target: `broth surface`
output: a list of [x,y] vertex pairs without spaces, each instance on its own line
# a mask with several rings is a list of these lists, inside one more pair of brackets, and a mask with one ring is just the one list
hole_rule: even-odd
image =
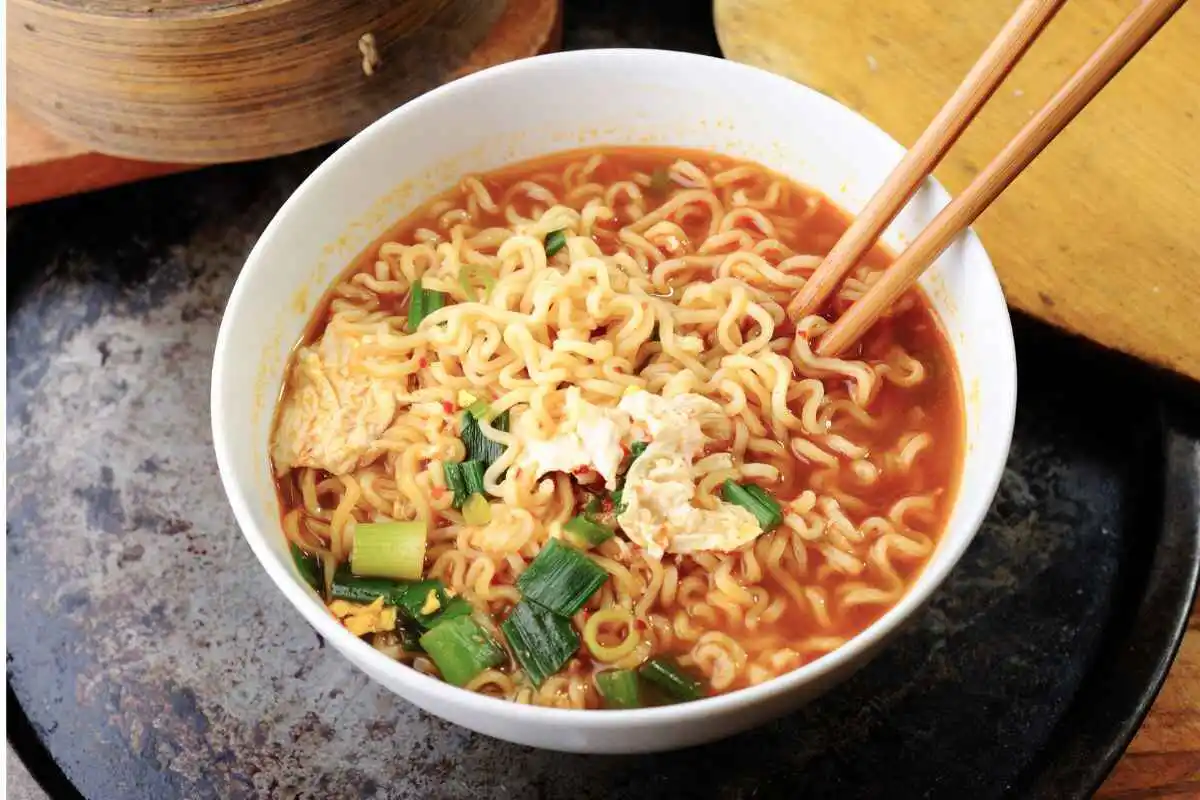
[[[868,287],[892,256],[876,246],[845,282],[823,316],[788,321],[781,310],[848,226],[849,216],[822,195],[751,163],[700,151],[652,148],[603,148],[557,154],[467,179],[404,219],[350,266],[323,300],[292,360],[277,416],[273,456],[285,533],[301,550],[321,557],[327,579],[349,556],[358,523],[423,519],[430,530],[423,572],[471,603],[483,627],[507,650],[504,661],[480,673],[466,687],[522,702],[581,708],[605,708],[594,674],[666,655],[713,694],[755,684],[821,657],[867,627],[901,598],[935,548],[954,500],[963,456],[962,400],[950,347],[922,292],[913,289],[842,360],[819,359],[807,344]],[[573,419],[572,386],[589,406],[615,415],[638,390],[662,397],[696,394],[721,408],[702,423],[706,441],[693,462],[697,509],[720,510],[724,479],[762,487],[780,504],[784,523],[737,548],[654,555],[626,531],[596,465],[535,475],[524,458],[528,440],[562,435]],[[594,497],[594,520],[618,532],[588,553],[610,576],[571,621],[583,641],[563,667],[539,685],[531,679],[498,626],[522,598],[515,581],[537,555]],[[465,458],[460,438],[464,391],[511,415],[508,449],[488,475],[492,520],[473,526],[451,505],[444,464]],[[414,331],[405,324],[416,278],[445,295],[445,307]],[[439,672],[431,657],[399,649],[395,631],[366,632],[377,647],[425,672]],[[336,415],[312,407],[324,390],[341,399]],[[595,653],[633,640],[637,644],[620,659],[601,658]],[[668,695],[643,681],[641,703],[666,702]],[[548,256],[547,235],[566,230],[564,249]],[[614,609],[613,620],[587,629],[590,616]],[[636,418],[625,448],[645,432]]]

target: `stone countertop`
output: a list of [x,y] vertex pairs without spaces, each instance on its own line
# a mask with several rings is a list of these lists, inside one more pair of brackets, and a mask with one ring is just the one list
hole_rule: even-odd
[[[246,252],[289,193],[329,151],[323,150],[271,161],[215,168],[24,209],[9,220],[7,588],[9,688],[68,780],[90,798],[384,798],[713,796],[727,798],[820,795],[867,797],[900,784],[926,797],[997,796],[1026,782],[1101,645],[1106,622],[1130,585],[1129,554],[1144,546],[1143,509],[1159,503],[1157,411],[1147,393],[1115,394],[1104,381],[1105,355],[1018,319],[1021,398],[1013,449],[998,498],[976,542],[923,615],[889,650],[844,686],[791,717],[726,742],[677,753],[643,757],[581,757],[544,752],[490,740],[426,715],[369,681],[324,644],[272,586],[239,534],[216,475],[209,426],[209,369],[220,314]],[[596,10],[567,21],[566,46],[666,43],[685,10],[665,3],[641,27]],[[685,34],[681,49],[715,48],[702,33]],[[10,778],[10,792],[36,790]]]

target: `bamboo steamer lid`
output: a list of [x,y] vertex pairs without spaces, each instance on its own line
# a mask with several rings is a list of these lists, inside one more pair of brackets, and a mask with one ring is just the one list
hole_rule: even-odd
[[[501,0],[14,0],[8,4],[8,100],[53,133],[108,154],[150,160],[196,163],[239,161],[288,153],[347,137],[403,102],[473,67],[472,54],[501,18],[513,16]],[[533,0],[509,0],[508,6],[546,6]]]

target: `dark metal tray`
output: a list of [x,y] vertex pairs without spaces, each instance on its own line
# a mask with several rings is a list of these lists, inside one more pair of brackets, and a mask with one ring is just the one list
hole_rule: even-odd
[[[1199,391],[1019,317],[1020,402],[1012,455],[996,502],[975,543],[917,623],[850,682],[789,718],[725,742],[672,754],[638,757],[580,757],[537,751],[487,739],[423,714],[369,681],[323,643],[269,583],[237,531],[217,478],[209,435],[208,376],[219,315],[245,254],[283,199],[328,151],[255,164],[218,168],[29,208],[9,221],[7,512],[9,741],[52,797],[168,798],[781,797],[1081,797],[1091,793],[1120,755],[1160,687],[1186,623],[1200,560],[1200,444],[1177,426]],[[714,50],[711,30],[690,5],[666,3],[623,16],[578,5],[567,8],[567,46],[623,43]]]

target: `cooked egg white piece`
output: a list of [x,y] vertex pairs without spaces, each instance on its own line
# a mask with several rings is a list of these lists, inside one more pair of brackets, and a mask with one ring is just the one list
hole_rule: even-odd
[[690,458],[700,451],[707,440],[703,430],[704,424],[718,424],[724,421],[724,412],[718,404],[699,394],[687,393],[665,398],[647,391],[639,391],[623,396],[617,409],[629,415],[635,434],[642,433],[641,440],[662,441],[678,439],[677,451],[691,453]]
[[683,554],[701,551],[730,552],[754,540],[762,531],[757,520],[748,510],[719,500],[715,509],[704,509],[694,505],[698,475],[694,462],[707,440],[701,424],[709,419],[722,419],[723,413],[719,405],[702,396],[690,393],[667,398],[641,392],[624,398],[619,407],[629,412],[635,422],[643,424],[652,439],[643,454],[634,461],[627,474],[622,498],[626,509],[616,518],[626,536],[652,557],[658,559],[666,552]]
[[373,447],[392,422],[398,410],[397,394],[404,386],[397,378],[377,378],[365,371],[350,369],[351,355],[360,340],[336,323],[330,323],[319,343],[298,349],[295,369],[289,373],[289,386],[281,401],[278,424],[273,436],[272,455],[277,471],[303,466],[322,469],[336,475],[344,475],[370,462],[376,456]]
[[624,455],[622,440],[628,436],[630,425],[629,416],[619,410],[602,408],[582,399],[581,393],[577,387],[567,389],[566,406],[566,418],[557,435],[549,439],[540,439],[527,435],[519,435],[523,448],[515,463],[519,468],[532,470],[536,476],[555,471],[571,473],[582,467],[597,471],[605,480],[607,488],[615,490],[619,471]]
[[609,489],[616,489],[618,473],[627,450],[622,443],[649,440],[646,450],[633,463],[625,477],[623,496],[625,510],[616,518],[627,538],[656,560],[666,553],[727,552],[740,548],[763,533],[755,516],[741,507],[719,500],[715,509],[699,508],[694,503],[699,475],[695,462],[707,442],[706,427],[728,424],[721,406],[699,394],[687,393],[665,398],[643,390],[626,393],[616,408],[602,408],[583,400],[578,388],[567,389],[566,418],[555,436],[547,440],[519,434],[523,449],[516,462],[520,468],[533,470],[538,477],[551,471],[574,472],[583,466],[602,474]]

